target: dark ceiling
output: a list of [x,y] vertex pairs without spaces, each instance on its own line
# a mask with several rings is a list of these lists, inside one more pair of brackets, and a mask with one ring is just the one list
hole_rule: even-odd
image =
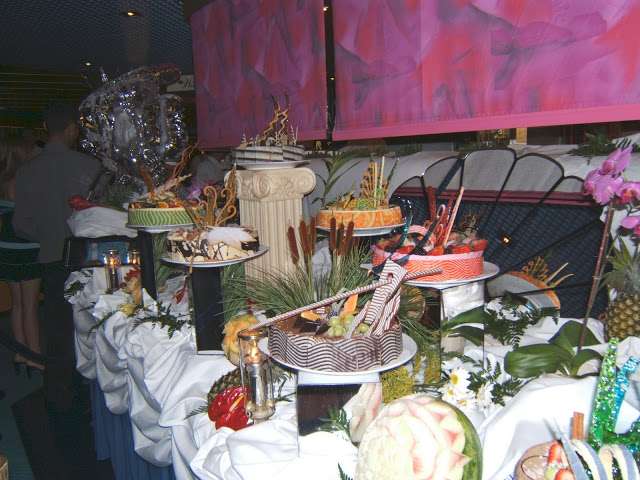
[[[77,103],[93,89],[101,84],[101,71],[111,80],[137,67],[169,62],[179,66],[183,74],[193,74],[191,35],[189,22],[184,18],[182,0],[0,0],[0,31],[2,35],[0,50],[0,126],[14,125],[21,126],[39,123],[40,113],[50,99],[64,96]],[[140,16],[128,17],[126,11],[136,11]]]

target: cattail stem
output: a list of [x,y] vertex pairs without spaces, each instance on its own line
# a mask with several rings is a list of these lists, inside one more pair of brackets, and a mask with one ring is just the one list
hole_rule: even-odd
[[297,240],[295,234],[295,230],[293,226],[289,226],[287,231],[287,235],[293,262],[295,265],[299,261],[300,257],[297,244]]

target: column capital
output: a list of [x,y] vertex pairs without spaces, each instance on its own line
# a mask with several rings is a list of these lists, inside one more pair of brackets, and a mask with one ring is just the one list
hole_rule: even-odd
[[316,184],[316,175],[310,168],[291,168],[260,170],[237,170],[238,190],[237,195],[240,200],[248,200],[262,202],[269,202],[296,199],[300,199],[306,194],[312,191]]

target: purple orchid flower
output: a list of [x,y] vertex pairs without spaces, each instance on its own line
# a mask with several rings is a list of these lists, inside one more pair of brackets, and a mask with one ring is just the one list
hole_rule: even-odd
[[187,192],[188,194],[187,199],[190,200],[198,200],[201,195],[204,189],[204,185],[203,184],[199,182],[193,181],[188,188]]
[[618,175],[630,164],[632,145],[622,150],[619,148],[612,152],[602,164],[598,172],[603,175]]
[[594,200],[601,205],[606,205],[614,197],[617,190],[625,181],[620,177],[614,177],[610,175],[600,175],[597,171],[593,171],[588,174],[584,184],[585,191],[593,196]]
[[640,200],[640,182],[625,182],[618,188],[616,192],[616,196],[620,197],[622,203],[631,203],[634,199]]
[[635,235],[640,237],[640,215],[632,215],[627,217],[622,220],[620,225],[625,228],[629,229],[633,229]]

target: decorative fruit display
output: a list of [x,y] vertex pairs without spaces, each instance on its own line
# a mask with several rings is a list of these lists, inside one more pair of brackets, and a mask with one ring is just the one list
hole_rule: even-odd
[[395,400],[383,408],[375,419],[368,427],[360,444],[355,474],[355,480],[408,480],[417,479],[478,480],[482,479],[482,449],[479,437],[470,421],[460,410],[445,402],[424,394],[415,394]]
[[239,346],[237,336],[238,332],[249,328],[258,323],[258,319],[254,315],[241,315],[231,318],[225,325],[223,330],[224,336],[222,342],[223,351],[230,362],[237,366],[239,362],[238,353]]
[[614,337],[622,340],[630,336],[640,336],[640,255],[631,255],[624,243],[620,242],[622,250],[616,250],[614,255],[610,259],[613,270],[606,274],[603,279],[605,286],[616,289],[617,297],[608,306],[606,310],[605,333],[607,341]]

